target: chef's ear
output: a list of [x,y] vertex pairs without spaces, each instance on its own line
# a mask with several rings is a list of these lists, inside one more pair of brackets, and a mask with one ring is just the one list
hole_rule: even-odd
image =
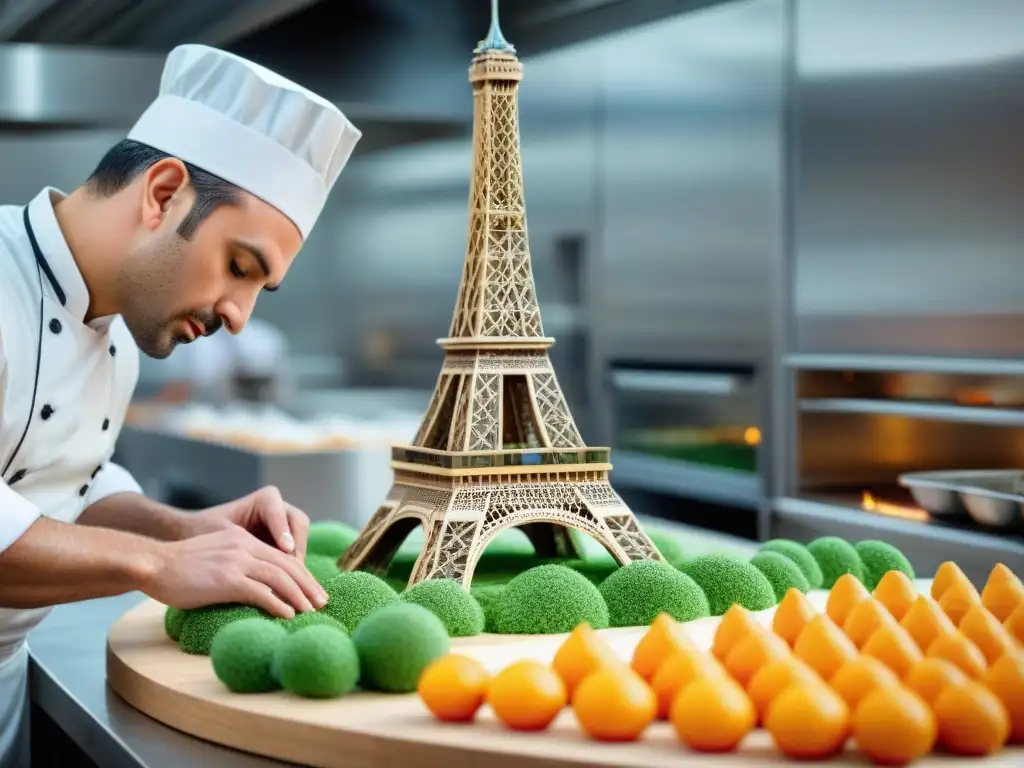
[[151,229],[156,229],[165,221],[173,205],[184,202],[190,207],[192,200],[182,193],[189,191],[190,176],[183,162],[176,158],[164,158],[148,168],[143,177],[143,186],[141,218],[144,225]]

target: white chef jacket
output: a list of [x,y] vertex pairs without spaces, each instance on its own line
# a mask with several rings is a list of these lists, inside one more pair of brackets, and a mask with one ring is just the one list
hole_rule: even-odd
[[[65,195],[54,188],[44,188],[26,207],[41,259],[37,257],[24,221],[24,206],[0,206],[0,553],[12,545],[41,516],[72,524],[87,506],[111,494],[126,491],[142,492],[128,472],[109,462],[138,378],[139,350],[119,315],[84,322],[90,299],[86,285],[58,224],[52,204]],[[26,635],[51,609],[16,610],[0,608],[0,702],[7,702],[23,683]],[[17,725],[0,706],[0,758]]]

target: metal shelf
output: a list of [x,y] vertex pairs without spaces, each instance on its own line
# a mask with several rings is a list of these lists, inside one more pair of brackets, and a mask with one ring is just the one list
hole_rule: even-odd
[[1024,426],[1024,410],[980,407],[862,398],[806,398],[799,401],[800,412],[811,413],[848,413],[903,416],[947,422],[981,424],[1000,426]]
[[789,354],[782,359],[785,367],[794,369],[838,370],[954,374],[1005,375],[1024,375],[1024,362],[1016,360],[904,356],[825,354]]
[[611,457],[613,468],[611,480],[614,484],[675,495],[696,498],[707,502],[756,510],[760,508],[763,500],[762,482],[757,474],[705,466],[628,451],[613,450]]

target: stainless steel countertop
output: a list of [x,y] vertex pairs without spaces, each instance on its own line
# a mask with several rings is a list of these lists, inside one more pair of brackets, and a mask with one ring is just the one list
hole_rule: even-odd
[[84,752],[100,766],[123,768],[175,768],[205,765],[221,768],[270,768],[289,764],[257,757],[202,741],[163,725],[130,706],[108,687],[106,680],[106,640],[110,627],[126,611],[146,598],[140,593],[57,606],[29,636],[31,697]]

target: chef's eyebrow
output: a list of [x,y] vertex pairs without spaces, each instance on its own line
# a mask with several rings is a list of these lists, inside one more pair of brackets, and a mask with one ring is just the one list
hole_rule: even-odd
[[[233,247],[247,252],[255,259],[266,277],[270,277],[270,271],[267,259],[261,249],[254,245],[238,240],[232,240]],[[263,287],[265,291],[272,292],[276,291],[280,288],[280,284],[275,285],[267,285]]]

